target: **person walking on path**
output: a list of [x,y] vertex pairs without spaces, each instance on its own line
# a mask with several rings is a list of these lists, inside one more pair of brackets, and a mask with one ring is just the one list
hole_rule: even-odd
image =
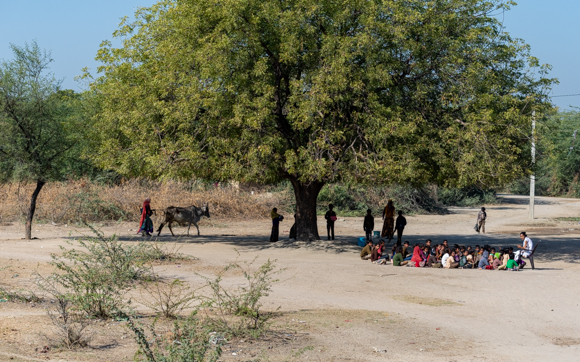
[[278,214],[277,212],[277,208],[273,208],[271,213],[272,225],[272,230],[270,238],[270,242],[277,242],[279,239],[279,223],[284,219],[283,216]]
[[396,220],[395,228],[397,231],[397,244],[395,245],[399,246],[401,245],[402,239],[403,231],[407,223],[406,219],[403,215],[403,211],[398,211],[398,216]]
[[388,238],[389,242],[393,239],[394,233],[394,222],[395,208],[393,205],[393,201],[389,198],[387,205],[383,211],[383,215],[382,215],[384,222],[382,232],[380,236]]
[[478,229],[478,233],[481,232],[485,233],[485,226],[487,215],[485,209],[485,207],[482,207],[480,211],[478,213],[477,219]]
[[367,241],[373,240],[372,239],[372,235],[374,228],[374,216],[373,218],[371,209],[367,209],[367,214],[364,219],[363,226],[363,227]]
[[153,225],[152,221],[150,217],[152,214],[152,210],[150,206],[151,198],[146,198],[143,203],[141,211],[141,216],[138,234],[140,233],[144,236],[150,236],[153,231]]
[[329,209],[324,216],[327,222],[327,228],[328,240],[335,239],[334,226],[334,224],[337,219],[336,213],[333,210],[333,204],[329,204],[328,207]]

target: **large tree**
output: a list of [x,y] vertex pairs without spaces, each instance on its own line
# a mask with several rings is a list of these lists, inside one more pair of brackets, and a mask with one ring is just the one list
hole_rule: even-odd
[[509,7],[501,0],[288,0],[168,0],[138,11],[134,22],[123,22],[115,35],[124,41],[119,49],[104,41],[98,54],[101,76],[91,84],[102,108],[95,117],[95,132],[99,147],[97,162],[127,175],[147,175],[151,177],[195,177],[271,183],[289,179],[295,190],[298,240],[318,239],[316,220],[316,197],[326,182],[343,181],[373,184],[402,183],[416,185],[432,183],[450,186],[481,184],[501,184],[525,173],[529,165],[521,147],[528,141],[531,111],[546,108],[545,90],[554,81],[547,79],[526,44],[503,33],[495,15]]
[[60,83],[48,70],[52,59],[49,53],[40,49],[37,42],[22,47],[11,45],[14,55],[14,60],[0,62],[0,181],[14,179],[34,182],[36,186],[31,197],[26,219],[25,238],[31,240],[31,229],[38,197],[46,182],[61,178],[68,162],[66,155],[76,143],[75,133],[67,128],[73,122],[67,122],[74,108],[71,100],[76,95],[71,91],[60,91]]

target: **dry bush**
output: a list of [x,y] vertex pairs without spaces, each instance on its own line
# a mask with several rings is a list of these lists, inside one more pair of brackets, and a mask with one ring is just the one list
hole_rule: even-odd
[[[251,192],[241,189],[234,184],[208,186],[197,182],[179,182],[175,181],[157,182],[140,179],[129,180],[117,185],[106,185],[85,179],[62,182],[48,183],[39,195],[36,212],[36,219],[57,223],[73,223],[82,220],[89,222],[127,220],[138,220],[140,216],[140,208],[144,199],[150,196],[153,209],[161,210],[169,206],[188,206],[193,204],[199,206],[204,202],[209,203],[212,218],[255,218],[267,216],[271,208],[283,202],[278,195],[268,192]],[[3,206],[0,210],[0,222],[21,220],[27,212],[30,197],[36,185],[15,182],[0,184],[0,202]],[[160,218],[164,215],[159,211],[156,218]]]
[[167,318],[174,318],[185,309],[191,306],[191,304],[198,300],[191,288],[188,284],[177,279],[171,282],[160,280],[146,284],[141,291],[141,303]]

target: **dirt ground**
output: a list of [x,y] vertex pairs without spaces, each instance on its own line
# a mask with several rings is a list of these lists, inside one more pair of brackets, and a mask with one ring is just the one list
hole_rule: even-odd
[[[580,354],[580,224],[564,218],[580,217],[580,200],[536,197],[535,221],[528,219],[527,197],[503,195],[501,204],[488,206],[487,234],[478,234],[473,231],[478,208],[453,208],[448,215],[409,216],[404,239],[414,243],[430,238],[436,243],[448,238],[450,244],[471,245],[514,246],[520,243],[518,233],[525,230],[535,242],[541,241],[536,254],[536,269],[526,268],[519,272],[438,269],[379,266],[360,260],[356,239],[364,235],[361,218],[339,218],[336,225],[337,240],[310,243],[283,241],[268,243],[270,220],[230,220],[214,215],[200,223],[201,237],[187,237],[185,228],[173,228],[179,236],[172,237],[167,229],[155,240],[179,247],[179,252],[197,257],[196,261],[170,263],[155,267],[161,275],[195,284],[201,282],[198,273],[210,276],[222,266],[235,260],[250,261],[257,256],[260,264],[272,258],[283,271],[263,305],[266,310],[278,310],[271,333],[258,340],[230,340],[224,349],[223,361],[491,361],[578,361]],[[72,351],[55,349],[41,354],[52,328],[42,304],[0,302],[0,361],[56,360],[67,361],[131,361],[137,347],[124,323],[110,320],[94,322],[90,327],[94,335],[89,347]],[[83,234],[90,235],[89,230],[71,225],[35,225],[32,233],[40,239],[24,242],[22,224],[0,224],[0,286],[27,288],[33,284],[32,272],[49,273],[50,253],[59,253],[59,246]],[[107,235],[118,234],[121,240],[132,242],[139,240],[135,224],[123,223],[99,227]],[[287,235],[291,224],[288,217],[281,225],[281,234]],[[241,281],[240,275],[231,274],[225,280],[233,285]],[[318,224],[321,235],[326,231],[321,217]],[[382,223],[377,217],[377,230]]]

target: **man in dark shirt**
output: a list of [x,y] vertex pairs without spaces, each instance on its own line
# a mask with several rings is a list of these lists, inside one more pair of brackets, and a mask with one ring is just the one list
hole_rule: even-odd
[[372,213],[371,209],[367,209],[367,214],[364,219],[363,226],[363,227],[367,241],[372,239],[372,235],[374,228],[374,218],[371,213]]
[[336,220],[337,219],[336,214],[333,210],[333,204],[329,204],[329,210],[325,213],[325,218],[327,222],[327,228],[328,240],[335,239],[334,228],[334,224]]
[[397,246],[400,246],[401,244],[402,239],[403,231],[406,225],[407,224],[406,219],[403,215],[402,211],[398,211],[398,215],[399,215],[396,220],[395,228],[397,232]]

